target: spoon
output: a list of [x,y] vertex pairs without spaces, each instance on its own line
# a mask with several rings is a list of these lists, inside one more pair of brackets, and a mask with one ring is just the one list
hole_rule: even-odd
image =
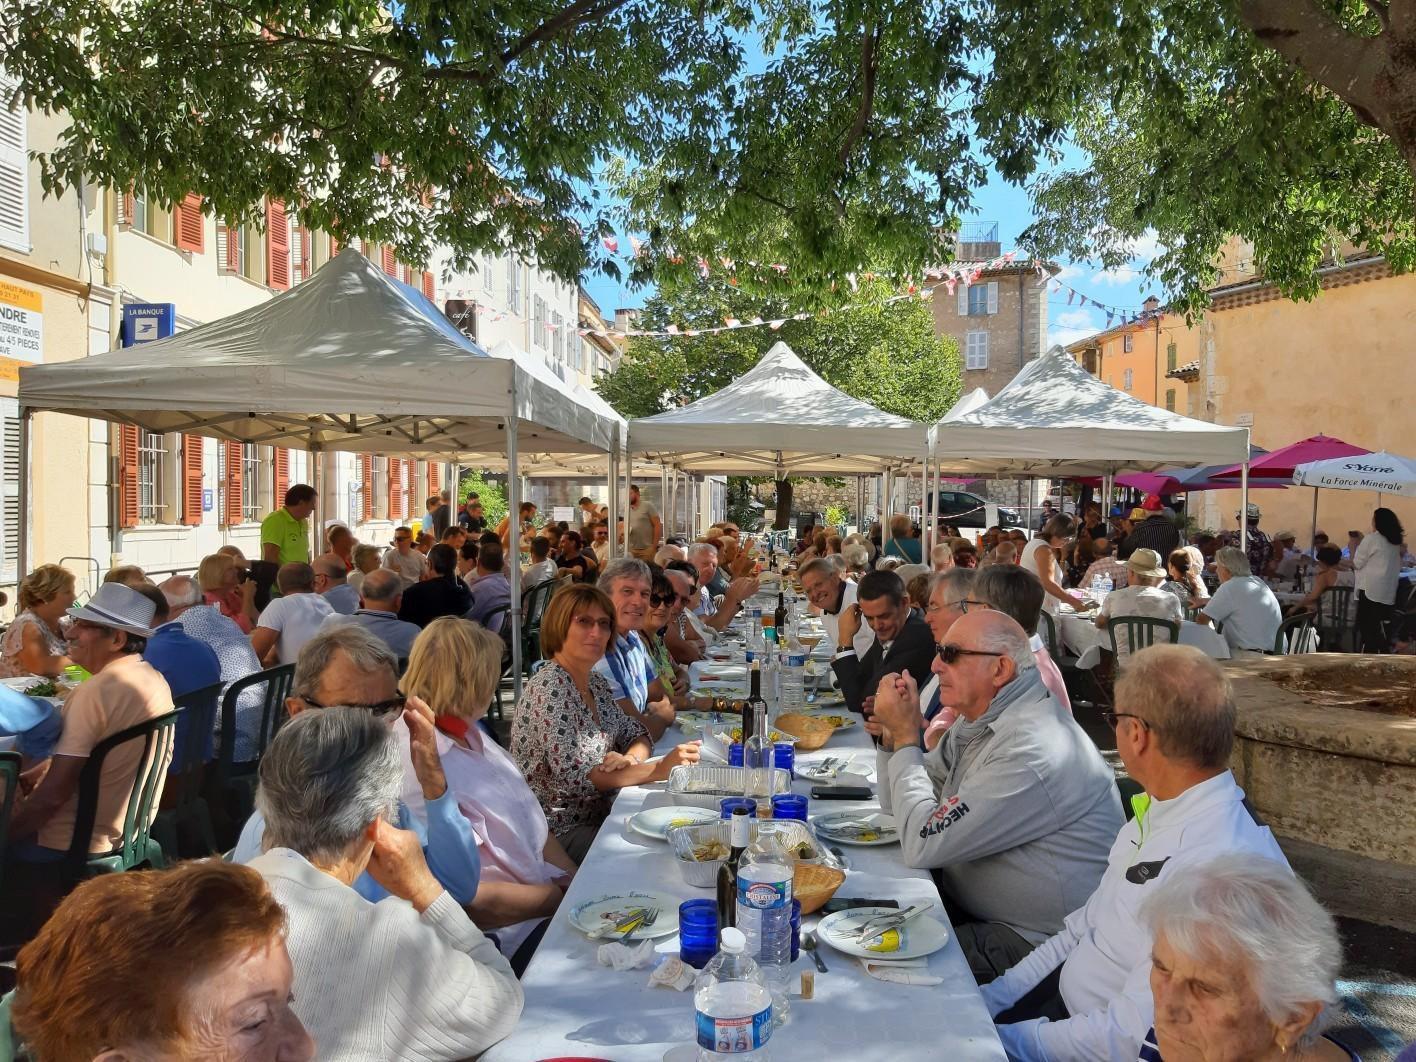
[[801,934],[800,945],[802,949],[807,951],[812,958],[819,972],[825,973],[829,972],[826,965],[820,956],[817,949],[817,934],[812,930],[804,930]]

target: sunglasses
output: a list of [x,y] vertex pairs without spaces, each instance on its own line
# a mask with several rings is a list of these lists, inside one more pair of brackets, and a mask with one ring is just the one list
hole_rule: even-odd
[[655,594],[651,594],[650,599],[651,606],[655,608],[673,604],[679,599],[677,594],[661,595]]
[[406,707],[408,696],[399,690],[394,697],[383,701],[367,704],[346,703],[335,705],[325,705],[308,696],[302,698],[309,707],[318,709],[333,708],[354,708],[366,710],[372,713],[375,718],[384,718],[396,713],[401,714]]
[[936,652],[939,659],[946,665],[953,665],[962,656],[982,656],[1001,657],[1007,654],[1000,652],[975,650],[962,647],[952,644],[936,644]]

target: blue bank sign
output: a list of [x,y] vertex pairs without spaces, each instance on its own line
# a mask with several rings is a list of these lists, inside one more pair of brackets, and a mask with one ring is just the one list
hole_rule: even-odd
[[128,347],[169,337],[175,333],[175,304],[131,304],[124,307],[122,330],[122,346]]

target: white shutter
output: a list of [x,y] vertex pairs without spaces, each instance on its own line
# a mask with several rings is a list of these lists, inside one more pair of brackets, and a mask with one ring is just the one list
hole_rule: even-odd
[[987,284],[987,314],[994,315],[998,313],[998,282],[994,281]]
[[0,582],[11,583],[18,581],[18,551],[20,526],[19,485],[23,471],[20,467],[20,425],[17,402],[13,399],[0,399]]
[[30,252],[28,205],[27,111],[20,93],[18,81],[0,73],[0,244],[25,253]]
[[968,284],[961,283],[957,289],[958,305],[958,315],[962,317],[968,316],[969,312],[969,300],[968,296],[969,288]]

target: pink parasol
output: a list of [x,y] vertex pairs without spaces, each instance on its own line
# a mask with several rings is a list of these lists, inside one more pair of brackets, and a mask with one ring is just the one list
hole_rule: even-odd
[[[1369,450],[1332,437],[1316,435],[1272,451],[1251,461],[1249,467],[1250,484],[1256,479],[1279,480],[1292,483],[1295,466],[1323,460],[1367,454]],[[1213,473],[1212,478],[1221,480],[1241,478],[1241,465],[1235,465]]]

